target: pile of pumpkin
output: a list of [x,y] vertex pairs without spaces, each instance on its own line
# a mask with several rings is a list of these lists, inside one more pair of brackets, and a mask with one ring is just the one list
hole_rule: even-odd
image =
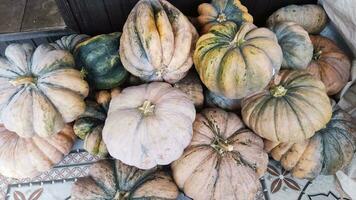
[[[84,146],[87,151],[104,159],[91,167],[89,177],[80,178],[75,184],[72,191],[72,199],[177,199],[179,189],[192,199],[253,199],[260,187],[259,179],[266,171],[268,160],[267,152],[295,177],[312,179],[321,174],[332,174],[346,166],[351,160],[356,149],[355,138],[355,123],[351,115],[332,103],[328,96],[336,95],[349,80],[351,64],[344,52],[332,41],[318,34],[325,26],[327,17],[323,9],[318,5],[288,6],[280,9],[270,16],[267,22],[268,28],[259,28],[252,24],[253,19],[238,0],[214,0],[199,6],[197,22],[201,31],[200,37],[191,22],[180,11],[165,0],[140,0],[132,10],[121,33],[104,34],[93,37],[76,34],[64,37],[53,43],[40,45],[36,49],[26,44],[12,44],[7,47],[4,58],[0,58],[0,174],[15,178],[32,177],[51,168],[69,152],[77,136],[84,140]],[[355,108],[355,93],[350,93],[348,99],[351,110]],[[191,69],[194,62],[196,71]]]

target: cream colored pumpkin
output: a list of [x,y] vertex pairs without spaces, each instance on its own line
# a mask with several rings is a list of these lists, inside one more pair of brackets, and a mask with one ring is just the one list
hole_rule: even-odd
[[140,0],[132,10],[123,28],[120,45],[120,57],[123,65],[130,73],[146,81],[164,81],[172,83],[176,82],[184,77],[193,64],[192,56],[198,35],[195,29],[186,16],[166,0]]
[[103,139],[111,156],[120,160],[126,164],[135,166],[141,169],[148,169],[158,165],[166,165],[179,158],[190,141],[192,136],[192,124],[195,118],[195,111],[194,104],[185,93],[167,83],[161,82],[154,82],[152,83],[129,87],[123,90],[119,95],[112,98],[109,108],[108,115],[103,130]]
[[72,56],[69,52],[62,50],[58,50],[49,45],[41,45],[34,50],[29,44],[11,44],[6,48],[5,53],[6,58],[0,58],[0,120],[6,128],[17,133],[20,137],[31,137],[37,134],[44,137],[49,136],[58,132],[63,129],[66,123],[71,122],[84,112],[85,108],[85,104],[83,100],[88,94],[89,89],[87,84],[82,78],[80,72],[74,69],[74,60]]
[[198,114],[194,123],[194,131],[192,141],[181,157],[171,165],[174,179],[178,186],[183,190],[185,194],[195,200],[205,200],[209,199],[224,200],[253,200],[260,186],[259,178],[266,172],[268,161],[268,155],[263,149],[263,140],[251,131],[245,127],[242,121],[236,114],[226,112],[220,109],[205,109]]
[[75,136],[71,126],[67,124],[58,134],[45,138],[36,136],[29,138],[21,138],[15,133],[8,130],[0,123],[0,174],[8,177],[17,178],[24,178],[37,176],[42,172],[49,170],[63,159],[63,157],[69,153],[74,143],[76,137]]
[[267,23],[268,26],[272,26],[278,22],[291,21],[295,22],[303,27],[308,33],[313,34],[317,34],[321,32],[326,25],[327,21],[328,21],[328,17],[325,11],[322,6],[313,4],[306,4],[304,5],[290,5],[281,8],[276,11],[268,18]]

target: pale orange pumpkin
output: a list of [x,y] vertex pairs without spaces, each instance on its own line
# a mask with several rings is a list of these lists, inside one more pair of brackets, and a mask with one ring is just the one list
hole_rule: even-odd
[[61,161],[65,155],[69,153],[74,143],[76,137],[71,126],[67,125],[59,133],[49,137],[44,137],[34,136],[30,138],[21,138],[15,133],[8,130],[0,123],[0,174],[14,178],[22,178],[33,177],[52,168],[53,166]]

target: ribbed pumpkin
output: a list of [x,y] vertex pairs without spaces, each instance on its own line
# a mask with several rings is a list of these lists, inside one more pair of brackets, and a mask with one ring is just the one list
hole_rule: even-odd
[[80,139],[84,140],[84,149],[93,155],[96,155],[100,157],[104,157],[108,155],[108,152],[105,144],[102,140],[102,131],[106,117],[106,109],[102,106],[93,101],[86,100],[86,108],[85,112],[81,115],[79,117],[75,122],[73,128],[75,133]]
[[245,22],[253,22],[253,18],[248,12],[247,8],[241,4],[240,0],[212,0],[211,3],[204,3],[199,5],[198,9],[199,17],[197,18],[198,22],[201,27],[201,33],[207,33],[212,26],[227,21],[231,21],[235,23],[239,26]]
[[279,22],[292,21],[300,25],[309,33],[313,34],[317,34],[321,32],[326,25],[328,18],[326,13],[323,8],[319,5],[311,4],[307,4],[305,5],[289,5],[285,7],[281,8],[276,11],[268,18],[267,23],[269,27]]
[[283,57],[282,68],[301,69],[306,69],[313,56],[313,46],[308,34],[302,27],[294,22],[280,22],[275,24],[269,28],[277,35],[278,42],[282,49]]
[[82,68],[82,70],[89,82],[89,84],[97,89],[110,89],[118,86],[124,82],[127,77],[128,73],[124,68],[121,62],[119,54],[120,39],[121,33],[115,31],[115,33],[99,35],[88,39],[78,44],[74,50],[74,55],[77,65]]
[[72,188],[71,199],[76,200],[121,200],[125,199],[130,200],[175,200],[178,196],[179,193],[176,185],[173,181],[171,177],[164,172],[155,169],[147,170],[141,170],[131,166],[126,165],[117,160],[103,160],[94,164],[90,167],[89,176],[87,177],[79,178]]
[[263,138],[273,141],[284,142],[297,142],[302,141],[311,137],[319,130],[325,126],[330,119],[332,114],[332,108],[323,83],[305,71],[289,70],[283,70],[270,85],[267,89],[244,99],[242,103],[242,116],[246,125]]
[[183,190],[185,194],[195,200],[218,199],[232,199],[253,200],[260,186],[259,178],[266,172],[268,160],[268,155],[263,149],[263,140],[252,132],[244,127],[243,123],[236,114],[226,112],[220,109],[205,109],[198,114],[194,123],[194,130],[192,142],[187,148],[181,158],[176,161],[171,165],[174,179],[178,186]]
[[356,80],[349,88],[342,97],[338,103],[338,104],[342,109],[346,111],[350,114],[356,119]]
[[50,44],[51,45],[57,49],[67,50],[68,51],[72,53],[73,53],[74,50],[76,46],[77,45],[84,40],[88,39],[89,37],[88,35],[82,34],[72,34],[70,35],[61,37],[61,38]]
[[111,156],[118,159],[127,164],[135,166],[141,169],[149,169],[157,165],[166,165],[179,158],[183,152],[184,148],[189,145],[193,132],[192,127],[195,117],[195,111],[194,104],[187,95],[177,88],[173,88],[170,84],[162,82],[155,82],[138,86],[126,87],[121,94],[112,98],[103,131],[103,138],[106,145]]
[[208,90],[206,90],[205,93],[206,104],[211,107],[218,107],[227,110],[235,111],[241,109],[241,99],[230,99],[225,97],[221,95],[218,95]]
[[53,166],[61,161],[65,155],[69,153],[74,143],[76,137],[75,136],[71,126],[67,125],[57,134],[46,138],[42,137],[34,136],[30,138],[21,138],[15,133],[8,130],[1,124],[0,125],[0,174],[8,177],[17,178],[23,178],[34,177],[52,168]]
[[307,70],[316,77],[320,79],[325,84],[327,91],[328,95],[333,95],[337,93],[345,86],[348,81],[350,76],[351,66],[351,62],[345,53],[331,40],[323,36],[316,36],[310,35],[310,38],[314,46],[314,53],[313,58],[308,67]]
[[84,140],[84,144],[83,148],[91,154],[100,157],[105,157],[109,154],[107,148],[102,138],[102,131],[107,115],[107,113],[112,96],[113,97],[119,94],[121,89],[116,88],[111,90],[111,92],[104,90],[98,91],[95,95],[95,101],[88,99],[86,101],[86,109],[84,113],[78,117],[73,126],[74,132],[80,139]]
[[269,151],[274,159],[281,162],[281,164],[286,170],[291,171],[292,175],[298,178],[305,178],[312,179],[320,174],[327,175],[331,175],[335,173],[346,166],[351,162],[353,155],[356,150],[356,128],[352,121],[352,117],[344,111],[338,108],[335,108],[332,118],[325,128],[319,130],[311,139],[297,143],[282,143],[266,141],[265,146],[266,150]]
[[82,78],[80,72],[74,69],[74,60],[71,54],[67,51],[55,49],[53,46],[44,44],[37,47],[35,51],[31,45],[27,44],[11,44],[6,48],[5,53],[6,58],[0,58],[0,120],[6,128],[17,133],[20,137],[31,137],[37,134],[44,137],[52,135],[63,129],[66,123],[74,121],[78,116],[84,112],[85,108],[84,98],[88,95],[89,90],[88,85]]
[[266,87],[274,74],[278,72],[282,63],[283,55],[274,33],[266,28],[258,28],[254,25],[250,23],[245,23],[239,28],[234,22],[227,22],[213,26],[208,33],[199,38],[194,55],[194,63],[202,81],[208,89],[217,94],[223,95],[232,99],[238,99],[259,91]]
[[163,81],[174,83],[183,78],[191,67],[193,63],[192,56],[198,34],[193,26],[183,14],[166,0],[140,0],[133,9],[129,15],[127,20],[123,28],[123,33],[121,39],[120,54],[123,65],[130,73],[146,81]]
[[189,72],[187,76],[183,79],[173,85],[174,87],[179,89],[189,96],[187,97],[189,97],[193,102],[196,108],[200,108],[203,107],[204,101],[203,87],[202,86],[200,80],[198,76],[195,72]]

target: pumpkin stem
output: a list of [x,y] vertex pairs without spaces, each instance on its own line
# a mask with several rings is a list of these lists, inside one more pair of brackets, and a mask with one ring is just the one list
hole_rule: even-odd
[[153,114],[155,106],[155,105],[152,104],[149,100],[145,100],[142,106],[138,108],[139,112],[140,110],[141,112],[144,116],[147,116]]
[[287,92],[287,88],[286,90],[283,86],[279,85],[279,86],[272,87],[270,90],[271,95],[275,97],[280,97],[284,96]]
[[318,60],[323,52],[320,50],[316,52],[315,52],[313,56],[313,60]]
[[233,151],[233,147],[232,145],[228,143],[228,141],[220,139],[222,138],[217,137],[210,146],[214,148],[214,149],[219,152],[218,153],[222,155],[226,152],[230,152]]
[[13,85],[15,86],[24,85],[35,84],[36,82],[36,78],[35,78],[32,76],[25,76],[17,78],[13,80],[8,81]]
[[129,194],[130,193],[126,192],[117,191],[113,199],[114,200],[125,200],[129,199],[128,196],[129,198]]
[[109,91],[105,90],[103,90],[99,91],[99,92],[95,94],[95,96],[97,103],[104,107],[106,111],[108,110],[111,99],[111,93]]
[[227,20],[226,15],[224,13],[220,13],[217,18],[217,20],[219,23],[224,22]]

